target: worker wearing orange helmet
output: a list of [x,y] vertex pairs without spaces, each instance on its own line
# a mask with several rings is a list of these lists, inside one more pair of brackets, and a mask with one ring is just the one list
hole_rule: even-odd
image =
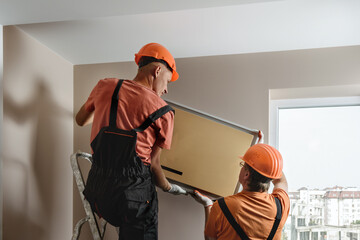
[[176,195],[181,194],[186,194],[186,191],[177,185],[169,183],[162,170],[160,163],[160,155],[163,148],[170,149],[173,131],[174,119],[174,110],[160,97],[168,92],[168,83],[176,81],[179,76],[177,72],[174,58],[165,47],[157,43],[149,43],[142,47],[135,55],[135,61],[139,68],[137,74],[133,80],[122,80],[114,78],[101,79],[94,88],[87,100],[76,115],[76,121],[78,125],[82,126],[92,123],[91,138],[91,145],[93,152],[93,162],[86,185],[84,193],[85,197],[89,202],[93,211],[113,225],[119,227],[119,240],[158,239],[157,224],[158,205],[155,185],[165,191]]
[[[283,172],[283,160],[279,151],[270,145],[264,144],[257,144],[250,147],[243,157],[239,157],[243,160],[240,164],[241,168],[239,176],[239,181],[243,187],[242,191],[234,195],[219,199],[214,204],[211,199],[203,195],[196,191],[192,195],[197,201],[204,205],[205,209],[205,239],[210,240],[219,239],[217,240],[276,239],[281,239],[281,232],[289,213],[290,203],[289,197],[287,193],[288,187],[287,181]],[[270,195],[268,191],[271,181],[274,186],[273,191]]]

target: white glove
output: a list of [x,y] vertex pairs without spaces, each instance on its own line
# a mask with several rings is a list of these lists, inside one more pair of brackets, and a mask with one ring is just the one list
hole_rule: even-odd
[[185,191],[182,187],[181,187],[175,184],[171,184],[170,183],[171,187],[167,192],[175,195],[179,195],[182,194],[187,195],[186,189]]
[[209,198],[206,196],[201,194],[199,191],[195,190],[194,191],[191,195],[197,202],[201,203],[204,207],[208,207],[213,205],[213,201]]

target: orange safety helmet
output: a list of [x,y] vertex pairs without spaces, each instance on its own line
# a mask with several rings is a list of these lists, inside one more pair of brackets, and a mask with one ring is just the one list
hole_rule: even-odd
[[246,162],[250,166],[255,170],[264,176],[273,179],[278,179],[282,177],[283,161],[282,156],[278,150],[271,146],[266,144],[255,144],[249,148],[246,152],[244,156],[239,157]]
[[163,60],[168,64],[173,71],[173,73],[171,81],[175,81],[177,80],[179,76],[177,72],[176,71],[176,66],[175,61],[173,57],[169,51],[163,46],[161,44],[155,43],[149,43],[142,47],[136,55],[135,53],[135,61],[138,66],[140,61],[141,57],[145,56],[152,57]]

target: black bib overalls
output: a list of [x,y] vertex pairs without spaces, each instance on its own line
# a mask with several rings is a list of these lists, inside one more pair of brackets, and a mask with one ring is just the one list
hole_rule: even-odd
[[119,239],[130,239],[134,240],[151,239],[157,239],[157,213],[158,209],[156,189],[151,177],[150,166],[145,166],[136,153],[137,132],[143,131],[160,117],[169,111],[173,110],[170,106],[166,105],[150,115],[140,127],[128,131],[117,128],[116,123],[116,119],[118,106],[119,92],[123,80],[119,80],[112,97],[109,126],[103,127],[99,132],[91,144],[93,151],[93,163],[89,173],[84,193],[85,197],[89,202],[94,212],[114,226],[119,226],[120,230]]

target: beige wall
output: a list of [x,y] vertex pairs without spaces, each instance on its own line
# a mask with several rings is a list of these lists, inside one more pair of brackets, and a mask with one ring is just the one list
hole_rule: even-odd
[[[360,84],[360,45],[352,47],[343,47],[305,50],[247,54],[181,59],[177,60],[180,77],[179,81],[170,85],[168,98],[174,101],[225,119],[232,122],[256,129],[264,130],[264,135],[268,137],[269,89],[287,89],[302,88],[304,98],[309,95],[305,94],[304,88],[322,87],[330,87],[343,90],[343,85],[355,85]],[[328,91],[328,95],[322,93],[322,97],[337,95],[335,91]],[[295,89],[294,93],[299,92]]]
[[[263,130],[267,137],[269,130],[269,108],[270,90],[277,89],[290,89],[299,96],[307,97],[306,88],[332,88],[326,94],[322,93],[321,97],[348,95],[342,90],[347,89],[347,85],[360,85],[360,46],[346,47],[293,51],[246,54],[221,56],[176,59],[180,76],[179,80],[169,85],[169,93],[166,97],[167,99],[199,110],[246,127]],[[159,240],[202,239],[204,223],[203,208],[187,196],[174,196],[159,191]],[[136,72],[135,63],[118,63],[75,66],[74,83],[74,107],[76,112],[86,99],[98,79],[106,77],[115,77],[132,78]],[[89,150],[90,127],[83,128],[75,127],[74,132],[75,139],[74,143],[75,149]],[[79,216],[75,215],[76,220],[81,217],[82,206],[74,203],[74,212],[78,212]],[[301,88],[302,94],[295,90]],[[286,95],[290,98],[296,96]],[[317,95],[309,94],[313,97]],[[336,89],[340,89],[339,93]]]
[[[3,78],[3,27],[4,26],[0,25],[0,133],[2,132],[3,108],[3,98],[2,94]],[[2,232],[3,234],[2,227],[2,217],[3,213],[2,210],[3,200],[2,202],[3,196],[3,189],[1,181],[0,183],[0,240],[2,239]],[[0,155],[0,177],[1,179],[2,167],[2,158],[1,153]],[[0,153],[2,152],[2,144],[3,142],[2,135],[0,135]]]
[[3,198],[3,235],[5,240],[29,239],[46,240],[57,240],[70,239],[72,231],[72,203],[73,199],[72,184],[72,174],[69,159],[73,149],[73,65],[54,53],[49,49],[14,26],[6,26],[4,30],[4,96],[3,145],[3,150],[2,154],[3,162],[2,181],[4,194]]

